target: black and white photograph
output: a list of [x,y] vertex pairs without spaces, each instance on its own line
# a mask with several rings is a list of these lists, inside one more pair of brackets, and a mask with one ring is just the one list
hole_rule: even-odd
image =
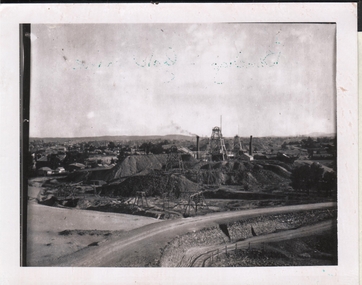
[[[332,279],[348,267],[346,248],[354,243],[358,233],[358,225],[345,223],[357,202],[356,157],[350,156],[357,148],[356,137],[352,135],[356,125],[354,87],[341,69],[342,52],[346,53],[344,45],[340,44],[341,24],[326,17],[319,21],[297,17],[293,22],[287,17],[278,21],[268,16],[264,20],[239,17],[234,10],[229,18],[198,18],[181,5],[182,17],[171,17],[116,20],[106,17],[99,21],[23,21],[18,24],[18,54],[20,113],[20,149],[19,229],[20,267],[34,270],[90,268],[135,274],[158,268],[161,280],[173,272],[187,276],[189,271],[170,271],[195,267],[204,277],[208,269],[236,273],[239,277],[249,272],[261,281],[258,272],[282,272],[287,276],[303,276],[303,271],[314,270],[314,275],[339,285],[338,280],[355,280],[353,275]],[[231,11],[232,7],[220,5],[220,12]],[[353,253],[350,270],[354,270],[355,262]],[[296,12],[289,5],[284,11]]]
[[57,25],[31,24],[31,74],[29,160],[26,265],[34,266],[181,267],[220,267],[338,265],[337,244],[337,163],[335,59],[336,24],[300,23],[224,23],[196,24],[73,24]]

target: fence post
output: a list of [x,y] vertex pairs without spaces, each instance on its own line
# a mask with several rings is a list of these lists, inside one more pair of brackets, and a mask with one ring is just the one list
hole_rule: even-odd
[[225,252],[227,256],[227,246],[225,244]]

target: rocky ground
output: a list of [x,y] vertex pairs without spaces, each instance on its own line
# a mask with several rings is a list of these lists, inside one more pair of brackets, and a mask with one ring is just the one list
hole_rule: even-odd
[[336,232],[326,232],[326,234],[294,239],[286,241],[273,243],[267,243],[260,247],[251,248],[246,250],[238,249],[233,251],[229,251],[228,254],[223,254],[216,258],[214,260],[210,266],[215,267],[242,267],[265,266],[304,266],[327,265],[337,265],[337,245]]
[[[163,249],[163,253],[160,262],[160,266],[171,267],[179,265],[186,252],[193,248],[221,244],[231,245],[234,242],[247,239],[253,236],[251,228],[252,227],[256,235],[263,235],[274,232],[297,228],[302,226],[314,224],[331,218],[335,219],[337,214],[336,210],[319,210],[309,212],[264,216],[237,222],[227,225],[208,228],[196,232],[192,232],[174,239]],[[224,254],[219,255],[218,259],[213,260],[212,266],[266,266],[289,265],[300,265],[331,264],[335,263],[337,246],[335,233],[329,233],[323,236],[316,236],[287,241],[282,243],[264,244],[261,250],[259,247],[248,250],[238,250],[229,252],[228,255]],[[323,248],[323,240],[327,240],[329,245]],[[310,254],[318,250],[320,254]],[[304,248],[300,248],[303,244]]]

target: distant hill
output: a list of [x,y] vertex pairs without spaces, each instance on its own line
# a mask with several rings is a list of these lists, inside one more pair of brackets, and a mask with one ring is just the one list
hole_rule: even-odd
[[[195,136],[176,134],[171,134],[167,135],[157,135],[141,136],[143,135],[137,136],[109,136],[87,137],[66,137],[68,138],[60,137],[43,137],[45,138],[37,137],[30,137],[30,142],[37,140],[42,140],[47,143],[48,142],[56,142],[63,143],[69,141],[77,142],[100,141],[128,141],[145,140],[145,141],[162,139],[160,140],[174,140],[181,141],[194,140]],[[297,136],[285,136],[290,138],[314,137],[314,138],[319,137],[334,137],[337,135],[334,133],[325,133],[315,132],[309,134]],[[266,136],[267,137],[258,137],[261,138],[284,138],[284,136]],[[249,140],[250,136],[246,137],[241,137],[239,138]],[[228,139],[233,139],[233,137],[224,137]],[[258,138],[257,136],[253,138]]]
[[92,141],[121,141],[144,140],[155,140],[159,139],[166,140],[191,140],[195,138],[193,136],[173,134],[169,134],[171,135],[157,136],[159,135],[141,136],[110,136],[88,137],[70,137],[66,138],[62,137],[52,137],[54,138],[46,137],[42,138],[38,137],[30,137],[30,141],[41,140],[45,142],[56,142],[63,143],[69,141],[85,142]]
[[324,133],[318,132],[314,132],[312,133],[311,133],[307,136],[312,137],[335,137],[336,135],[336,133]]

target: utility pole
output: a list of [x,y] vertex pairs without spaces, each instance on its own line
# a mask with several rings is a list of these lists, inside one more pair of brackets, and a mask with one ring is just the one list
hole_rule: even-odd
[[220,131],[222,134],[222,115],[220,115]]

